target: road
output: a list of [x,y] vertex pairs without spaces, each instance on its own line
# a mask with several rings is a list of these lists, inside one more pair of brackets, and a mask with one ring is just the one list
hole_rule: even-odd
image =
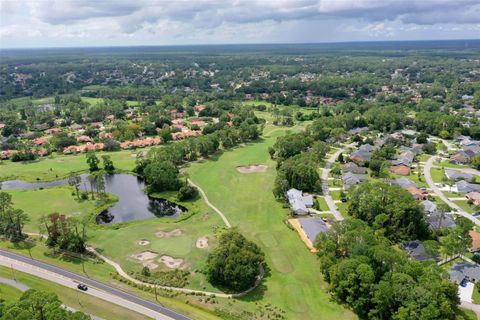
[[341,214],[337,209],[337,207],[334,201],[329,192],[328,179],[329,174],[331,167],[341,153],[342,153],[348,148],[352,147],[355,144],[350,144],[340,149],[327,159],[326,163],[322,171],[321,179],[322,181],[322,189],[324,198],[330,211],[334,216],[337,221],[345,220]]
[[14,253],[0,249],[0,264],[7,267],[37,276],[44,279],[51,281],[76,290],[77,283],[85,283],[90,288],[85,293],[142,314],[155,319],[168,320],[189,320],[191,319],[174,311],[116,288],[91,279],[81,275],[65,270],[55,266]]
[[430,157],[423,167],[425,179],[430,189],[442,200],[453,209],[456,209],[457,213],[470,220],[477,225],[480,225],[480,220],[474,217],[470,214],[466,212],[460,207],[453,202],[447,197],[441,191],[435,184],[431,176],[431,169],[433,166],[434,161],[439,157],[434,156]]

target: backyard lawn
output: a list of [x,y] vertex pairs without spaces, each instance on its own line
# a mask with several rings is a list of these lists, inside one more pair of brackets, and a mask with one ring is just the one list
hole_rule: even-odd
[[[261,287],[242,300],[250,302],[260,300],[284,308],[288,319],[349,319],[356,318],[354,314],[332,301],[326,291],[326,285],[319,270],[319,264],[315,256],[303,244],[296,233],[287,227],[284,222],[290,212],[271,194],[275,177],[275,163],[269,159],[267,150],[275,141],[276,137],[284,134],[284,130],[272,129],[263,141],[225,152],[213,160],[194,164],[187,170],[192,180],[203,188],[212,203],[223,211],[232,224],[236,227],[249,239],[260,245],[266,256],[269,273]],[[241,174],[235,167],[250,164],[266,164],[270,168],[264,173]]]

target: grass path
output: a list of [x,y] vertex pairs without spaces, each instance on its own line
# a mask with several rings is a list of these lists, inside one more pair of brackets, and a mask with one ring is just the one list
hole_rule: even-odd
[[[283,204],[275,199],[272,192],[275,175],[275,162],[269,159],[267,148],[274,144],[276,137],[283,135],[286,130],[294,131],[299,128],[278,129],[274,131],[267,128],[268,135],[261,141],[225,152],[208,161],[193,164],[187,170],[192,181],[203,189],[209,199],[228,219],[232,226],[237,227],[249,239],[260,245],[265,253],[268,267],[265,279],[260,286],[249,295],[241,299],[248,302],[263,301],[285,309],[287,319],[356,319],[354,314],[332,301],[326,290],[326,285],[320,272],[317,258],[303,244],[295,231],[288,228],[285,222],[289,214],[288,209],[283,207]],[[235,167],[250,164],[265,164],[269,167],[265,173],[242,174],[237,171]]]

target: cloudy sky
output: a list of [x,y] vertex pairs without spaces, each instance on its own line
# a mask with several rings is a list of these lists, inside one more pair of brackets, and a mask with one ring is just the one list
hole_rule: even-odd
[[353,41],[448,39],[480,39],[480,0],[187,0],[0,0],[0,48],[141,45],[204,44],[227,43],[299,43]]

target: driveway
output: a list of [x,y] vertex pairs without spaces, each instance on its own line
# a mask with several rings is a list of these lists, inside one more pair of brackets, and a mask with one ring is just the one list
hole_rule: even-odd
[[458,286],[458,294],[460,298],[461,301],[469,302],[470,303],[472,302],[472,298],[473,292],[475,286],[472,282],[468,282],[466,286],[467,287]]

